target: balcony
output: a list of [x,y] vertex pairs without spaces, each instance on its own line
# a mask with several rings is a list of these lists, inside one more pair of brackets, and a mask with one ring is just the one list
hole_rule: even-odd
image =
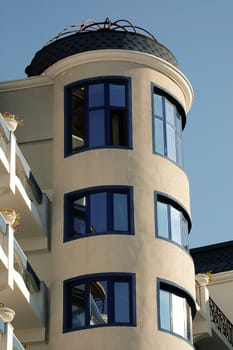
[[3,350],[25,350],[25,349],[14,333],[13,330],[13,328],[11,324],[7,322],[4,322],[2,318],[0,316],[0,349]]
[[14,208],[21,214],[21,221],[20,230],[17,234],[17,239],[24,251],[28,251],[48,249],[49,245],[50,217],[50,202],[46,194],[42,192],[34,177],[30,168],[17,144],[15,134],[9,131],[4,120],[0,113],[0,208],[6,208],[4,207]]
[[232,323],[209,295],[209,291],[207,287],[208,282],[208,278],[205,278],[204,274],[199,274],[196,284],[197,309],[198,311],[193,323],[193,331],[194,343],[195,349],[200,350],[204,350],[208,349],[215,350],[226,350],[233,349],[233,327]]
[[[47,303],[47,289],[45,285],[37,276],[20,246],[14,237],[14,232],[12,227],[4,222],[4,219],[0,216],[0,301],[5,307],[15,310],[15,316],[12,322],[16,334],[22,342],[44,342],[46,337]],[[1,306],[0,308],[0,315],[1,313]]]

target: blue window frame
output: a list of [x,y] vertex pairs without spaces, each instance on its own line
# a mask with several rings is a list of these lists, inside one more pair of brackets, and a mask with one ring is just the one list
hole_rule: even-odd
[[122,148],[132,148],[131,112],[130,79],[121,77],[102,77],[100,78],[90,79],[83,81],[77,82],[65,87],[65,157],[82,150],[107,147]]
[[64,198],[64,216],[65,220],[64,229],[64,241],[71,240],[93,235],[118,233],[119,234],[133,234],[133,192],[131,187],[125,186],[102,186],[81,190],[66,194]]
[[192,342],[192,317],[194,317],[196,311],[195,308],[195,303],[188,293],[187,293],[182,289],[175,285],[159,280],[158,283],[158,325],[160,330],[169,332],[179,336],[191,342]]
[[64,311],[63,326],[64,332],[67,332],[80,329],[102,326],[136,326],[135,299],[135,275],[127,273],[104,273],[102,274],[88,275],[64,281]]
[[182,167],[183,165],[182,137],[182,131],[184,127],[186,118],[185,113],[183,109],[180,104],[178,104],[176,100],[165,92],[153,86],[152,92],[153,96],[153,152],[165,156],[176,163]]
[[156,229],[155,227],[157,237],[169,240],[177,244],[187,250],[189,249],[189,245],[188,240],[191,227],[191,222],[189,216],[182,206],[181,206],[174,200],[162,194],[155,193],[155,217]]

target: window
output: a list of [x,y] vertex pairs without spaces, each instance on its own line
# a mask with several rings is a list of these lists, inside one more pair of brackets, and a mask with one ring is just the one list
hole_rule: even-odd
[[155,196],[155,211],[156,233],[157,237],[163,238],[174,242],[182,247],[187,250],[189,246],[188,241],[189,232],[191,228],[191,222],[189,217],[186,211],[176,202],[172,199],[165,196],[157,193]]
[[189,295],[182,290],[177,287],[168,284],[160,281],[159,284],[158,300],[159,320],[159,329],[170,332],[180,336],[192,342],[192,317],[191,312],[195,310],[195,305],[193,301]]
[[116,273],[111,274],[105,273],[104,274],[90,275],[65,281],[64,282],[64,331],[68,331],[92,327],[117,325],[124,326],[133,326],[136,324],[135,315],[135,275],[126,273],[122,274]]
[[170,96],[161,90],[154,87],[153,92],[153,149],[154,153],[157,153],[167,157],[176,163],[180,166],[184,165],[183,164],[182,139],[182,130],[184,126],[185,122],[185,114],[181,106]]
[[98,234],[114,233],[125,234],[133,234],[133,212],[132,207],[133,203],[132,194],[132,188],[125,186],[112,186],[114,187],[102,186],[79,191],[65,195],[64,201],[65,219],[65,223],[64,227],[65,231],[65,241]]
[[129,99],[130,87],[130,80],[127,78],[121,78],[115,77],[113,78],[102,78],[75,83],[69,86],[65,87],[65,155],[69,155],[78,151],[91,148],[112,147],[116,147],[131,148],[131,142],[130,107]]

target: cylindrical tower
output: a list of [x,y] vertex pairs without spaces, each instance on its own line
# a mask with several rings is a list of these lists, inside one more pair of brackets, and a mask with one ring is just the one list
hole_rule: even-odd
[[182,146],[182,134],[186,120],[186,115],[192,103],[193,93],[189,82],[179,69],[176,59],[171,52],[148,33],[126,21],[112,22],[107,18],[104,23],[88,22],[78,27],[72,26],[65,30],[38,52],[26,70],[29,76],[46,74],[54,83],[53,201],[53,212],[51,253],[52,257],[50,299],[50,317],[48,349],[113,349],[178,349],[192,349],[192,317],[195,312],[194,272],[193,263],[188,251],[188,236],[191,227],[188,177],[183,169]]

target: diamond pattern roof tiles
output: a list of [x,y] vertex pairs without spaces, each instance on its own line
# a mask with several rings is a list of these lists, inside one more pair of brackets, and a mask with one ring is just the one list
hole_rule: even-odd
[[161,58],[178,68],[178,63],[174,55],[164,46],[157,41],[144,35],[132,32],[117,31],[111,30],[100,30],[102,31],[79,32],[49,43],[36,53],[30,65],[26,67],[25,71],[28,76],[33,76],[42,74],[49,66],[64,58],[83,52],[87,51],[109,49],[116,49],[138,51],[148,53]]
[[215,273],[233,270],[233,240],[228,242],[220,243],[219,244],[211,245],[203,247],[191,249],[190,253],[194,261],[195,269],[195,273],[202,273],[210,271],[210,272]]

